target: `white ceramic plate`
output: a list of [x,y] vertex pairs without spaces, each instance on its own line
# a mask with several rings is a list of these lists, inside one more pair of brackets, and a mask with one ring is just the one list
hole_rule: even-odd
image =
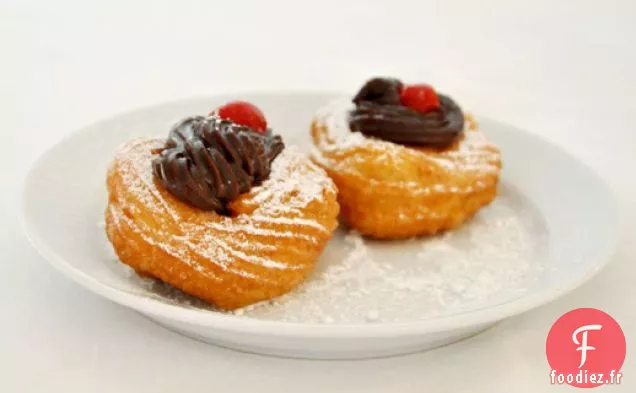
[[289,143],[309,148],[308,124],[315,110],[334,96],[314,93],[262,93],[228,97],[204,97],[147,108],[102,121],[75,132],[44,154],[29,172],[24,187],[22,211],[23,226],[35,247],[59,270],[88,289],[142,313],[166,327],[204,341],[251,352],[294,357],[319,358],[359,358],[399,354],[435,347],[475,334],[502,319],[543,304],[571,290],[593,276],[609,260],[617,237],[617,216],[610,192],[603,181],[585,166],[560,149],[527,132],[485,118],[479,119],[484,133],[501,147],[505,162],[500,197],[461,229],[443,236],[397,242],[370,242],[340,229],[321,258],[312,277],[300,289],[272,303],[262,304],[229,315],[212,310],[164,286],[137,278],[116,260],[103,231],[103,213],[106,203],[105,172],[116,148],[131,137],[151,135],[165,136],[170,126],[181,117],[204,113],[229,100],[239,98],[252,101],[264,110],[272,127]]

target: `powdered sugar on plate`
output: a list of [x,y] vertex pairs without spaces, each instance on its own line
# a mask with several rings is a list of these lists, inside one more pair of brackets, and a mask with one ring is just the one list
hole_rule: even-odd
[[[375,241],[365,239],[358,234],[342,228],[337,231],[307,281],[294,291],[271,301],[258,303],[232,312],[238,317],[302,323],[341,324],[408,322],[458,313],[512,300],[522,296],[549,268],[540,264],[548,250],[546,226],[540,215],[531,204],[510,186],[504,183],[497,199],[479,212],[475,218],[456,230],[435,237],[410,239],[403,241]],[[137,276],[131,269],[120,263],[113,253],[111,267],[133,284],[136,293],[174,305],[220,312],[209,305],[161,282]],[[104,247],[111,248],[105,238]]]
[[339,231],[321,259],[314,274],[298,290],[272,301],[260,303],[237,311],[238,316],[302,323],[348,324],[359,323],[406,322],[455,313],[519,297],[545,268],[536,262],[542,259],[537,255],[547,250],[545,227],[530,205],[511,189],[504,187],[502,194],[492,205],[482,210],[472,221],[455,231],[434,237],[395,242],[368,241],[355,232]]

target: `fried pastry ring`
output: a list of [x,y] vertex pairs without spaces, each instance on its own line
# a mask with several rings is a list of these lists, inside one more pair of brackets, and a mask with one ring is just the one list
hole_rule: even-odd
[[471,116],[466,116],[464,134],[452,145],[444,150],[422,147],[410,147],[365,136],[361,133],[350,131],[347,119],[348,113],[354,106],[348,101],[336,101],[321,109],[312,120],[311,133],[314,145],[312,157],[317,164],[324,168],[337,185],[342,216],[349,226],[366,236],[381,239],[397,239],[420,235],[429,235],[459,226],[496,197],[501,163],[500,151],[496,146],[488,142]]
[[200,210],[180,201],[159,185],[153,176],[151,164],[155,148],[165,142],[161,139],[140,139],[128,143],[121,147],[108,171],[107,182],[109,197],[106,213],[106,231],[119,259],[143,276],[151,276],[226,310],[234,309],[281,295],[295,288],[309,273],[336,226],[338,211],[336,188],[325,172],[294,148],[286,148],[273,162],[269,178],[229,204],[230,216],[220,215],[213,211]]

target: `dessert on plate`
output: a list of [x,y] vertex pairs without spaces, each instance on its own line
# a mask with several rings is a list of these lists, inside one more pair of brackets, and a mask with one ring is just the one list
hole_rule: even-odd
[[107,234],[120,260],[134,269],[139,275],[153,277],[226,310],[234,309],[281,295],[293,289],[307,276],[337,225],[338,206],[336,189],[330,178],[306,156],[293,148],[285,148],[282,139],[267,128],[266,121],[259,109],[248,103],[232,102],[206,116],[194,116],[183,119],[172,127],[167,139],[149,138],[134,140],[124,144],[118,151],[107,173],[108,203],[105,215]]
[[326,170],[338,187],[338,199],[343,217],[348,225],[366,236],[382,239],[397,239],[420,235],[428,235],[459,226],[496,197],[501,165],[500,150],[487,140],[473,117],[465,113],[453,99],[437,92],[429,85],[404,85],[400,80],[389,78],[373,78],[364,85],[354,98],[334,101],[318,111],[312,122],[311,133],[314,146],[312,157],[315,162]]

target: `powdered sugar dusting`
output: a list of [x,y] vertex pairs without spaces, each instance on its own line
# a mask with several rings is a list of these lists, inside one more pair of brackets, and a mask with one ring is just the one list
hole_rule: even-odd
[[[304,323],[334,324],[407,322],[468,311],[522,297],[548,270],[541,263],[548,248],[545,224],[533,206],[510,186],[504,183],[496,200],[489,206],[481,210],[475,218],[456,230],[434,237],[388,242],[370,241],[353,232],[337,231],[306,282],[290,293],[268,302],[259,303],[233,312],[238,317]],[[129,279],[138,293],[170,304],[219,312],[211,306],[158,281],[139,277],[123,264],[113,262],[113,268],[124,271],[123,275]],[[262,254],[258,251],[267,244],[246,244],[237,233],[241,234],[240,224],[235,224],[233,235],[223,240],[229,248],[241,250],[248,246],[257,257]],[[228,261],[226,256],[219,261]],[[105,239],[105,247],[110,248]]]
[[[330,179],[325,176],[324,172],[313,164],[307,162],[307,158],[296,147],[292,146],[286,148],[272,164],[272,170],[269,178],[260,186],[253,188],[250,192],[252,202],[260,205],[257,217],[264,218],[269,217],[269,213],[274,213],[282,211],[300,211],[314,201],[321,200],[325,189],[334,191],[335,187]],[[309,171],[297,170],[300,166],[309,165]],[[308,225],[316,226],[315,221]],[[308,221],[306,219],[303,224],[307,225]],[[294,196],[289,199],[289,195]],[[298,223],[299,219],[294,221]]]
[[247,317],[307,323],[370,323],[411,321],[434,316],[450,314],[521,296],[545,268],[536,262],[547,248],[544,225],[531,208],[512,190],[503,190],[501,196],[490,206],[486,208],[472,221],[457,230],[436,237],[395,242],[381,242],[366,240],[354,232],[338,234],[321,259],[315,273],[298,290],[272,301],[256,304],[240,310],[235,314]]
[[[313,202],[323,202],[325,192],[335,192],[334,185],[322,170],[309,161],[306,156],[293,147],[288,147],[274,160],[269,178],[243,196],[246,203],[254,205],[254,210],[247,214],[240,214],[235,217],[225,217],[206,212],[197,213],[198,220],[183,216],[166,201],[154,182],[151,167],[152,154],[150,147],[154,144],[161,145],[162,139],[140,139],[126,144],[117,152],[118,171],[124,184],[130,195],[118,195],[118,204],[108,207],[114,225],[126,225],[150,243],[159,247],[169,254],[177,257],[199,271],[208,273],[205,264],[213,263],[226,271],[257,280],[261,278],[243,269],[236,269],[232,263],[237,260],[262,267],[281,270],[303,268],[294,264],[265,257],[264,251],[271,250],[271,245],[254,239],[262,237],[295,238],[313,243],[317,242],[316,234],[329,232],[320,223],[304,216],[303,210]],[[133,220],[128,216],[138,214],[141,206],[149,211],[153,223],[139,219]],[[169,234],[161,228],[173,228]]]
[[[415,150],[395,143],[367,137],[359,132],[351,132],[347,120],[347,113],[354,107],[349,99],[341,99],[331,102],[319,110],[315,117],[315,121],[324,126],[326,130],[320,137],[312,151],[312,157],[322,165],[344,172],[355,171],[355,166],[351,163],[361,160],[375,160],[389,164],[401,160],[405,152],[420,153]],[[472,177],[482,175],[486,176],[499,171],[498,165],[500,154],[497,148],[489,142],[481,132],[475,129],[475,124],[468,115],[463,138],[455,149],[441,152],[427,153],[426,158],[430,164],[435,166],[440,170],[455,173],[458,178],[464,177],[462,173],[470,173]],[[405,183],[401,180],[395,182],[402,186],[411,188],[410,193],[448,192],[457,193],[469,193],[486,186],[486,184],[456,186],[451,189],[446,188],[442,191],[431,187],[443,187],[443,185],[436,184],[425,186],[417,182]],[[362,155],[356,153],[361,150],[372,151],[373,155],[366,154]],[[382,179],[383,183],[391,183],[390,179]],[[375,180],[369,179],[370,183]]]

